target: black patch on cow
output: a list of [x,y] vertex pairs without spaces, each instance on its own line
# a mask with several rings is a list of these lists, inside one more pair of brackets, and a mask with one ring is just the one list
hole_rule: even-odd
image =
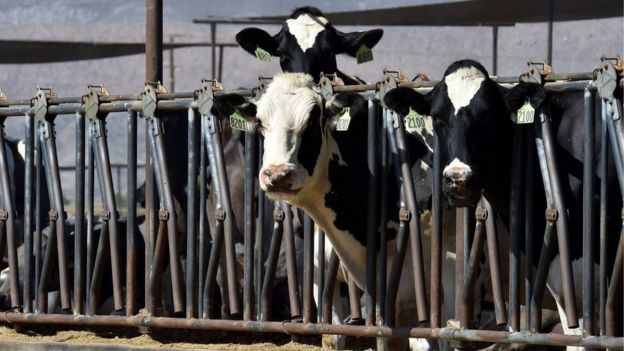
[[301,136],[297,158],[298,162],[307,170],[309,176],[312,176],[316,164],[321,150],[322,142],[322,132],[321,123],[320,106],[314,106],[310,113],[307,125],[304,129]]

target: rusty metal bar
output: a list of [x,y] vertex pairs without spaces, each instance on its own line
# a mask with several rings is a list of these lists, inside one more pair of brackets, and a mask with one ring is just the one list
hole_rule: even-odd
[[89,297],[88,302],[90,314],[95,315],[97,312],[98,305],[100,304],[100,293],[104,266],[108,256],[107,254],[115,249],[111,250],[109,238],[109,221],[103,221],[99,238],[96,257],[94,263],[94,269],[89,288]]
[[[36,313],[40,313],[44,314],[48,312],[48,289],[50,274],[52,267],[53,256],[56,254],[56,242],[55,238],[56,234],[56,226],[53,220],[49,220],[49,232],[46,244],[46,248],[41,270],[37,293],[37,304]],[[5,224],[0,222],[3,226]]]
[[583,284],[582,292],[583,300],[583,332],[585,336],[593,335],[595,328],[594,281],[594,216],[594,186],[593,177],[595,173],[594,164],[595,140],[595,128],[594,124],[595,106],[594,107],[595,96],[594,91],[587,88],[584,93],[584,103],[583,168]]
[[[33,157],[35,169],[35,185],[36,189],[34,193],[35,195],[35,230],[33,242],[34,246],[35,262],[35,283],[34,294],[38,294],[42,267],[42,219],[40,215],[41,211],[41,195],[46,191],[42,189],[42,158],[41,145],[38,136],[37,124],[33,117],[32,122],[33,143],[35,146],[33,152]],[[35,301],[37,306],[34,306],[35,311],[39,311],[38,310],[38,297]]]
[[502,279],[500,267],[498,236],[495,220],[495,213],[490,203],[483,197],[482,199],[485,210],[492,215],[487,217],[485,222],[488,251],[488,259],[489,263],[493,294],[496,319],[497,325],[502,325],[507,324],[507,316],[502,283]]
[[396,250],[389,274],[387,293],[385,303],[386,319],[385,321],[388,326],[392,327],[396,325],[396,301],[401,273],[406,252],[408,238],[407,229],[411,215],[402,200],[399,215],[400,222],[396,240]]
[[542,115],[542,135],[544,143],[544,148],[550,176],[550,181],[552,188],[553,202],[555,207],[559,213],[556,222],[562,280],[562,286],[565,303],[565,309],[568,322],[568,327],[573,328],[578,326],[578,320],[575,301],[576,301],[575,294],[568,240],[569,232],[564,194],[560,183],[561,179],[557,167],[555,142],[553,138],[549,116]]
[[411,337],[435,339],[512,343],[527,343],[551,346],[573,346],[622,349],[624,344],[624,338],[618,337],[583,337],[578,335],[515,333],[503,331],[477,330],[463,330],[451,328],[443,328],[439,329],[402,327],[398,328],[318,324],[309,324],[286,322],[268,322],[192,319],[136,316],[129,317],[119,316],[86,316],[25,314],[9,312],[3,315],[3,320],[8,323],[23,324],[48,324],[52,322],[59,324],[108,327],[113,326],[143,327],[206,330],[245,331],[316,335],[321,334],[336,334],[352,336],[381,337]]
[[[387,233],[388,221],[388,206],[382,205],[379,210],[380,226],[382,229],[379,234],[379,261],[380,265],[377,283],[378,301],[377,307],[379,311],[380,323],[377,324],[385,325],[385,304],[387,291],[388,251]],[[388,138],[387,113],[387,109],[382,109],[382,125],[380,133],[380,170],[381,174],[380,195],[380,204],[388,204],[388,182],[390,179],[390,173]]]
[[454,307],[455,311],[454,315],[456,320],[459,321],[461,312],[460,308],[461,306],[461,294],[463,290],[465,273],[465,260],[470,256],[464,254],[464,249],[466,240],[464,221],[463,208],[457,208],[455,211],[456,233],[455,238],[456,239],[455,246],[456,257],[455,264],[455,294],[454,296],[455,300]]
[[127,248],[126,253],[126,315],[129,316],[137,312],[136,300],[137,268],[137,256],[135,234],[137,210],[136,206],[137,202],[136,196],[137,174],[137,112],[128,112],[127,119],[127,163],[128,167],[127,172],[127,219],[126,244]]
[[260,317],[261,321],[268,321],[270,317],[272,298],[273,284],[275,276],[284,229],[284,211],[278,202],[276,202],[273,214],[274,222],[274,226],[266,266],[266,272],[264,275],[261,294],[261,313]]
[[[262,312],[262,290],[264,275],[265,252],[264,248],[265,236],[264,230],[265,226],[265,193],[262,191],[258,191],[256,224],[257,223],[255,234],[256,238],[255,243],[256,249],[255,278],[256,312],[256,320],[260,320]],[[254,170],[257,170],[261,167],[257,164],[262,161],[263,145],[262,135],[257,135],[257,160],[254,164]]]
[[470,254],[463,288],[461,296],[460,315],[461,328],[470,328],[471,322],[473,318],[474,308],[474,296],[475,284],[479,268],[478,265],[480,257],[482,253],[483,246],[485,239],[484,233],[486,219],[491,215],[482,207],[484,203],[480,202],[475,212],[475,216],[477,220]]
[[165,236],[168,228],[164,219],[159,219],[158,233],[156,238],[153,256],[153,261],[150,265],[148,293],[150,297],[145,300],[148,301],[146,307],[149,315],[155,315],[157,307],[160,305],[160,299],[157,298],[161,296],[161,278],[164,266],[164,255],[168,241],[163,237]]
[[38,212],[33,213],[34,204],[33,195],[38,192],[33,192],[34,175],[33,171],[34,157],[34,117],[25,114],[25,150],[24,193],[24,250],[26,254],[24,256],[24,288],[23,292],[24,300],[24,312],[27,313],[33,312],[33,292],[37,290],[33,283],[33,271],[37,269],[34,266],[36,254],[33,250],[33,216],[40,217]]
[[285,248],[288,286],[290,308],[291,310],[291,315],[293,319],[300,319],[301,317],[300,295],[298,281],[296,259],[296,252],[294,238],[293,222],[291,208],[286,202],[282,202],[281,205],[284,212],[283,233]]
[[[370,326],[375,325],[376,316],[375,313],[377,301],[377,250],[378,230],[376,223],[378,207],[377,181],[377,148],[378,142],[377,138],[378,114],[379,106],[373,99],[368,100],[367,155],[367,167],[368,171],[367,184],[367,207],[366,230],[366,324]],[[411,184],[411,178],[409,180]]]
[[[442,264],[443,266],[442,251],[442,212],[441,187],[442,171],[439,138],[435,134],[433,142],[433,185],[432,183],[433,195],[432,209],[433,213],[433,234],[431,238],[431,286],[430,290],[431,298],[431,328],[437,328],[441,327],[442,319],[442,300],[443,296],[442,283]],[[449,299],[451,298],[449,293]]]
[[74,258],[74,299],[73,308],[74,314],[84,314],[84,297],[85,265],[83,264],[85,251],[84,220],[84,211],[85,199],[84,195],[85,175],[85,115],[81,113],[76,113],[76,152],[75,163],[76,167],[75,180],[75,223]]
[[534,179],[535,145],[529,140],[532,140],[532,129],[526,129],[527,137],[525,157],[525,187],[524,228],[525,272],[524,276],[525,280],[525,325],[526,330],[531,330],[531,299],[533,288],[533,247],[534,225],[533,202],[534,204]]
[[352,276],[348,276],[348,291],[350,307],[350,313],[352,322],[358,321],[362,319],[360,299],[359,290]]
[[[86,289],[86,302],[91,300],[90,289],[94,267],[95,251],[97,248],[94,236],[94,179],[95,169],[94,158],[91,146],[86,147],[86,160],[87,164],[86,177],[86,226]],[[91,309],[90,304],[87,303],[86,308],[86,314],[95,314],[95,311]]]
[[[1,209],[6,212],[3,220],[6,226],[6,234],[7,252],[9,267],[10,296],[12,309],[17,309],[21,307],[18,261],[17,260],[17,249],[15,220],[16,212],[13,195],[11,188],[4,134],[4,121],[0,119],[0,186],[2,190],[2,195],[0,198],[3,202]],[[4,252],[0,250],[0,257],[3,257]],[[27,253],[29,256],[31,253]]]
[[314,224],[311,218],[307,214],[304,215],[303,232],[304,237],[303,248],[304,257],[303,262],[303,323],[312,323],[313,307],[313,291],[314,269],[314,247],[313,243],[314,229]]
[[[606,331],[606,336],[614,336],[618,333],[617,328],[617,322],[618,324],[617,315],[618,315],[617,308],[621,296],[624,259],[624,218],[622,219],[623,227],[620,234],[620,238],[609,287],[607,296],[605,317]],[[623,218],[624,216],[624,210],[623,212]]]
[[204,299],[203,291],[204,285],[204,278],[206,277],[208,249],[209,241],[209,228],[207,220],[206,205],[207,198],[206,191],[207,184],[206,169],[206,149],[203,144],[204,136],[204,119],[200,117],[199,122],[200,126],[199,153],[199,204],[198,243],[199,247],[197,252],[198,256],[198,290],[197,294],[198,304],[198,315],[204,317],[204,307],[203,303]]
[[212,245],[209,258],[207,270],[203,288],[203,310],[202,314],[203,318],[212,318],[213,314],[214,294],[214,289],[216,282],[217,273],[223,250],[223,221],[216,221],[215,226],[215,234],[213,237]]
[[322,322],[326,324],[332,324],[332,307],[334,291],[336,287],[337,275],[340,263],[340,260],[335,251],[332,249],[327,265],[327,270],[323,286],[322,299]]
[[[186,318],[195,318],[198,316],[197,307],[197,234],[196,230],[197,216],[196,205],[197,181],[197,153],[198,149],[197,142],[197,121],[194,109],[188,108],[188,127],[187,131],[188,141],[188,148],[187,165],[188,169],[187,180],[187,209],[186,213],[187,224],[186,228],[187,232],[186,263]],[[202,197],[199,201],[205,201]]]
[[[253,291],[254,275],[254,251],[255,245],[254,241],[255,227],[254,203],[255,191],[255,180],[257,137],[256,131],[254,131],[246,133],[245,138],[245,161],[244,176],[245,184],[244,193],[244,246],[245,250],[244,257],[244,275],[243,318],[246,320],[252,320],[254,311]],[[258,245],[262,245],[261,241]]]
[[[509,229],[510,233],[509,262],[509,308],[511,323],[511,331],[520,331],[520,289],[521,273],[520,268],[522,237],[522,210],[524,206],[522,206],[522,164],[524,147],[523,138],[523,129],[516,125],[513,131],[511,171],[510,204]],[[499,316],[497,314],[497,322]]]
[[[609,193],[607,186],[608,162],[601,162],[599,171],[600,177],[600,244],[600,255],[599,260],[600,264],[599,275],[599,326],[599,335],[606,335],[606,319],[605,312],[608,288],[607,281],[607,254],[608,208],[607,208]],[[600,140],[600,160],[608,160],[609,154],[609,141],[607,127],[606,123],[601,123]]]

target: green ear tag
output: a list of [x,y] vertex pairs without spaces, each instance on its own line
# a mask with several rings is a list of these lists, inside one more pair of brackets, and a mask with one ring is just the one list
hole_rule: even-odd
[[342,115],[337,119],[336,130],[339,131],[346,131],[348,130],[351,119],[350,113],[350,109],[349,107],[345,107],[342,112]]
[[358,64],[367,63],[365,62],[373,61],[373,55],[372,50],[365,45],[361,45],[356,53],[356,59]]
[[257,47],[256,51],[255,49],[255,54],[257,58],[261,61],[266,62],[270,62],[271,60],[271,54],[265,50],[259,47]]
[[229,117],[230,123],[230,127],[233,129],[242,130],[240,131],[245,131],[247,130],[245,118],[241,116],[240,112],[236,109]]
[[534,118],[535,110],[531,105],[529,99],[527,99],[523,106],[518,109],[516,116],[516,123],[519,124],[529,124],[534,122]]
[[404,120],[407,129],[414,129],[418,128],[421,129],[425,127],[425,123],[423,115],[422,115],[415,111],[410,107],[409,112],[405,117]]

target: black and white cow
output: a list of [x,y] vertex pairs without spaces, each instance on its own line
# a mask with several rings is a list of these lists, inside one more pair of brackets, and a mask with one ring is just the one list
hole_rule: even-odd
[[383,35],[383,29],[377,29],[361,32],[343,33],[334,27],[319,9],[312,7],[303,7],[295,10],[286,21],[279,32],[272,36],[262,29],[250,27],[245,29],[236,34],[236,39],[240,46],[252,55],[256,55],[256,50],[259,48],[280,59],[280,66],[284,72],[300,72],[310,74],[317,82],[320,78],[321,73],[336,73],[347,84],[357,84],[362,82],[357,79],[345,74],[338,70],[336,62],[336,56],[343,53],[354,56],[363,45],[370,49],[376,45]]
[[[509,223],[511,159],[513,123],[510,112],[517,110],[528,98],[533,106],[544,111],[551,120],[557,143],[558,167],[561,176],[572,243],[582,242],[582,176],[583,104],[582,93],[546,93],[543,87],[537,84],[521,83],[510,89],[503,88],[490,79],[484,67],[471,59],[453,62],[446,71],[443,78],[428,95],[422,95],[409,88],[398,88],[386,94],[385,103],[401,115],[405,115],[409,108],[431,117],[434,129],[441,141],[442,162],[445,167],[443,171],[443,197],[449,206],[475,206],[482,194],[488,198],[505,223]],[[609,196],[608,214],[610,233],[619,233],[622,200],[617,196]],[[572,244],[571,249],[575,279],[580,283],[582,245]],[[562,288],[557,276],[550,275],[548,287],[561,311]],[[545,199],[543,188],[537,187],[534,208],[536,219],[543,218]],[[534,230],[534,252],[540,252],[543,234],[543,221],[536,220]],[[609,164],[608,186],[611,192],[617,192],[618,186],[612,162],[606,160]],[[619,237],[610,234],[609,257],[613,260]],[[558,261],[555,257],[550,271],[557,271]],[[597,147],[595,161],[597,165],[602,163]],[[601,119],[596,117],[596,131],[600,131]],[[566,330],[565,315],[560,313],[563,325]],[[535,184],[542,184],[541,179],[536,179]]]

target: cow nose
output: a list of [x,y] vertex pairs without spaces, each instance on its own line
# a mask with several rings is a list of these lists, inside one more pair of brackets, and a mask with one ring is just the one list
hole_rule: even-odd
[[467,165],[455,158],[443,171],[443,177],[446,185],[452,189],[462,190],[466,188],[473,174],[471,168]]
[[264,168],[261,172],[261,177],[262,181],[266,186],[268,190],[290,190],[293,180],[295,176],[295,172],[294,167],[287,165],[271,165]]

